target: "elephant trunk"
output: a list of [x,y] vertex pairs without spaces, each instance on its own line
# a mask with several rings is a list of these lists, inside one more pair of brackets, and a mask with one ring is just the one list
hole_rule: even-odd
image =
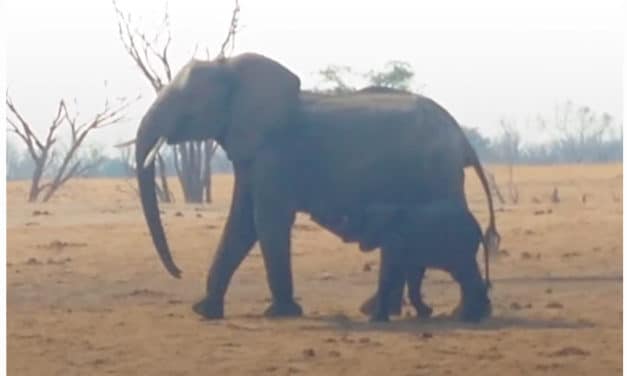
[[160,215],[155,187],[155,173],[154,158],[150,158],[150,154],[156,154],[157,143],[161,143],[164,134],[160,134],[157,130],[159,127],[155,123],[159,117],[149,112],[142,120],[135,143],[136,166],[139,189],[143,211],[154,245],[163,264],[169,273],[176,278],[180,278],[181,273],[180,269],[176,266],[172,258],[160,217]]

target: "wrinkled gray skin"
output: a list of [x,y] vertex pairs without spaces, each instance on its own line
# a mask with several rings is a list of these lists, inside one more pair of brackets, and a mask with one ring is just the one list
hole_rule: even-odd
[[[479,162],[457,123],[445,110],[428,98],[409,94],[368,92],[334,96],[301,94],[299,78],[277,62],[257,54],[247,53],[232,58],[209,62],[195,60],[186,65],[161,92],[142,119],[136,138],[136,157],[142,208],[157,252],[168,273],[180,278],[180,271],[172,259],[159,214],[154,182],[154,161],[149,157],[161,137],[171,144],[193,140],[216,139],[233,163],[235,179],[231,207],[220,242],[208,274],[206,297],[193,306],[195,311],[207,318],[223,318],[224,297],[233,274],[255,243],[260,242],[273,302],[266,312],[267,316],[298,316],[303,310],[294,300],[290,253],[290,233],[297,212],[309,213],[313,219],[336,233],[343,213],[371,202],[387,202],[400,205],[450,197],[465,201],[463,186],[465,165],[473,165],[485,182]],[[491,221],[487,231],[496,234],[490,200]]]
[[476,322],[488,316],[492,310],[487,293],[489,282],[489,276],[486,262],[486,283],[482,280],[476,260],[476,253],[480,243],[484,243],[484,254],[487,255],[480,226],[463,202],[457,202],[453,200],[438,200],[426,204],[402,207],[386,204],[373,204],[358,212],[350,214],[344,219],[343,230],[348,234],[359,234],[359,243],[361,251],[368,251],[381,247],[381,259],[376,303],[371,316],[371,321],[389,321],[392,293],[398,289],[398,275],[404,275],[411,302],[420,317],[431,315],[432,309],[422,301],[420,288],[426,267],[438,268],[450,273],[459,284],[462,292],[461,303],[455,311],[462,321]]

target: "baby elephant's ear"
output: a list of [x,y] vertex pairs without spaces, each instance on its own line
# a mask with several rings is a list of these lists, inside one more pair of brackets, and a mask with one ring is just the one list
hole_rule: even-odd
[[377,205],[366,208],[363,221],[363,226],[367,232],[376,233],[381,233],[387,230],[395,228],[398,224],[396,223],[400,215],[400,208],[395,206],[383,205]]
[[398,215],[398,208],[390,206],[380,205],[374,205],[365,209],[361,219],[362,224],[361,228],[359,244],[361,251],[369,251],[387,244],[388,236],[390,231],[394,231],[396,224],[394,223],[395,219]]

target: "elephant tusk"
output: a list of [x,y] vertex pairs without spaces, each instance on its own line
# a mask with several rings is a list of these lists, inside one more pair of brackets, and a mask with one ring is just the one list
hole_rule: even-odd
[[123,148],[128,147],[134,144],[135,144],[136,140],[137,139],[133,139],[131,140],[114,145],[113,146],[117,148]]
[[145,159],[143,164],[143,168],[148,168],[153,162],[162,145],[166,142],[166,138],[164,137],[160,137],[155,144],[150,150]]

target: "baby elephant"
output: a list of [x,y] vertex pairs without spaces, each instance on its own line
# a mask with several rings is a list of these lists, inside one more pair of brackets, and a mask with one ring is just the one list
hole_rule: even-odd
[[482,279],[476,259],[479,243],[485,244],[479,223],[468,209],[465,204],[452,201],[438,201],[422,205],[405,207],[382,204],[377,204],[369,206],[359,213],[347,216],[343,225],[347,233],[354,232],[360,234],[359,241],[360,247],[364,252],[381,247],[381,261],[376,304],[374,312],[371,317],[371,321],[388,321],[390,312],[390,294],[394,291],[402,290],[402,283],[407,283],[410,300],[420,315],[430,315],[431,309],[421,300],[420,285],[426,267],[438,268],[449,272],[461,287],[462,301],[457,313],[463,321],[477,322],[491,313],[491,304],[487,293],[489,282],[487,252],[486,256],[486,284]]

